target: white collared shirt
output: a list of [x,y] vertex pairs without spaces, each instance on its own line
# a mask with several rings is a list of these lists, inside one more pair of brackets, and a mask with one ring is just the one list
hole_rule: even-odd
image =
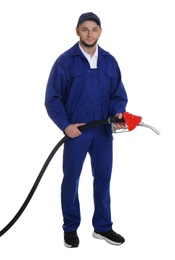
[[90,65],[90,68],[97,68],[97,64],[98,54],[98,45],[96,45],[96,50],[92,57],[81,48],[80,43],[79,45],[80,49],[84,55],[87,59]]

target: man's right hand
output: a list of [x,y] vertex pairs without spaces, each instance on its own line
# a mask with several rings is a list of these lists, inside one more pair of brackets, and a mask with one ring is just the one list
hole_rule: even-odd
[[71,138],[75,138],[81,135],[81,131],[77,128],[80,126],[82,126],[86,124],[84,123],[78,123],[76,124],[70,124],[67,128],[66,127],[64,131],[67,136]]

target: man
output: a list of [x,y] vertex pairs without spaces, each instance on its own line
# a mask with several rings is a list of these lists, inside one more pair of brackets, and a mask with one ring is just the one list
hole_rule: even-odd
[[[49,116],[54,122],[69,138],[64,144],[63,159],[63,171],[64,175],[61,187],[61,198],[63,218],[64,242],[65,246],[70,247],[77,247],[79,244],[79,238],[77,232],[81,220],[78,193],[79,180],[85,158],[88,152],[91,159],[92,174],[94,179],[94,212],[92,222],[94,228],[93,237],[103,239],[112,244],[117,245],[122,244],[125,240],[122,236],[113,231],[112,226],[110,202],[110,183],[112,168],[112,144],[113,140],[111,126],[109,125],[98,126],[81,132],[78,127],[87,123],[107,118],[111,116],[116,116],[122,119],[122,114],[125,110],[127,103],[127,95],[121,80],[121,73],[117,62],[114,57],[97,45],[100,36],[102,31],[101,26],[101,22],[98,16],[91,12],[81,14],[78,20],[76,31],[79,41],[71,48],[59,56],[52,67],[48,81],[46,92],[45,105]],[[124,127],[124,123],[116,123],[114,128],[119,129]]]

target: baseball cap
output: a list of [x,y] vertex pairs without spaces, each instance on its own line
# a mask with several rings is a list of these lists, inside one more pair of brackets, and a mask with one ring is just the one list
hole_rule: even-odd
[[86,12],[88,13],[83,13],[79,18],[78,20],[77,27],[82,23],[87,20],[90,20],[95,21],[101,28],[101,22],[98,16],[92,12]]

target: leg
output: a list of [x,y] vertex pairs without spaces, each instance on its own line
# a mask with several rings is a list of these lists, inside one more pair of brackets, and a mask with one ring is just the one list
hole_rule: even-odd
[[90,148],[90,153],[91,159],[92,169],[94,180],[94,202],[95,208],[92,222],[95,230],[99,232],[105,232],[112,229],[111,215],[110,202],[110,184],[112,168],[112,135],[110,136],[107,135],[104,127],[99,127],[94,129],[94,139],[92,144]]
[[75,231],[79,227],[81,218],[80,213],[80,209],[78,196],[78,192],[79,180],[82,168],[91,140],[90,135],[84,132],[80,137],[72,139],[68,139],[64,145],[63,162],[63,171],[64,175],[61,187],[61,196],[62,208],[64,223],[63,228],[65,232],[70,232]]

